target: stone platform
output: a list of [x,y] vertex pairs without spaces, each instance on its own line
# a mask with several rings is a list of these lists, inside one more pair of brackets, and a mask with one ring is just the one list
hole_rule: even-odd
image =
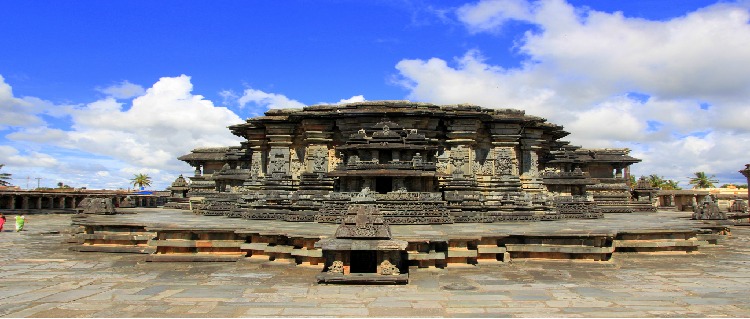
[[371,286],[350,285],[344,286],[316,284],[315,277],[321,270],[307,267],[269,266],[269,262],[255,262],[252,257],[229,263],[156,263],[144,261],[150,256],[145,254],[82,253],[69,251],[65,240],[69,237],[70,215],[28,215],[26,231],[1,231],[0,261],[0,317],[506,317],[746,317],[750,310],[747,298],[750,293],[750,226],[737,226],[717,245],[702,246],[698,252],[645,254],[622,253],[606,262],[528,259],[494,265],[479,265],[458,269],[420,269],[410,272],[409,285]]
[[[614,254],[626,253],[693,252],[704,246],[718,243],[729,235],[729,227],[710,222],[690,220],[688,213],[679,212],[608,214],[606,218],[597,220],[575,219],[552,222],[485,223],[438,225],[391,225],[392,238],[408,242],[407,253],[408,265],[421,268],[435,267],[439,268],[501,263],[522,259],[575,259],[599,261],[609,261]],[[132,253],[149,253],[148,261],[239,261],[244,259],[323,268],[324,261],[322,251],[314,246],[316,242],[334,235],[337,225],[307,222],[287,222],[271,220],[252,220],[196,215],[185,211],[166,209],[132,209],[123,214],[103,216],[91,215],[73,217],[74,224],[80,227],[82,232],[76,235],[76,244],[71,250]]]

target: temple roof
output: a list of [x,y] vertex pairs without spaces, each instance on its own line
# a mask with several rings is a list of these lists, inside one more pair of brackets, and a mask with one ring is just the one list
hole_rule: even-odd
[[197,148],[192,150],[191,153],[178,157],[179,160],[186,161],[222,161],[226,159],[226,153],[231,147],[215,147],[213,148]]
[[[525,128],[540,128],[548,135],[556,139],[569,135],[569,132],[564,131],[562,126],[547,122],[545,118],[529,115],[522,110],[506,108],[487,108],[476,105],[468,104],[438,105],[429,103],[400,100],[382,100],[380,101],[369,101],[332,105],[327,104],[307,106],[301,109],[273,109],[268,111],[262,116],[247,119],[245,123],[229,126],[230,131],[234,134],[241,137],[247,137],[249,130],[263,128],[266,124],[283,122],[296,123],[304,119],[317,118],[323,119],[360,117],[365,116],[376,116],[389,118],[402,117],[416,117],[462,119],[479,119],[484,122],[503,123],[516,123],[521,125]],[[400,124],[394,123],[387,125],[393,129],[401,129]]]

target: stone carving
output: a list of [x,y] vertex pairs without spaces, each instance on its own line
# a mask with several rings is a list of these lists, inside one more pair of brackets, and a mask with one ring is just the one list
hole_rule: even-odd
[[251,158],[251,178],[254,180],[258,179],[261,175],[262,169],[262,154],[259,152],[253,152]]
[[437,158],[436,169],[437,173],[444,174],[449,174],[449,171],[450,159],[447,151],[443,151]]
[[289,155],[289,148],[279,148],[275,147],[270,150],[269,155],[269,159],[268,172],[273,175],[279,173],[289,173],[289,166],[290,162]]
[[390,238],[391,236],[389,228],[377,206],[373,204],[351,204],[348,209],[348,213],[343,219],[341,225],[336,229],[335,238]]
[[516,161],[513,149],[509,147],[499,147],[495,149],[495,174],[499,176],[510,175],[517,175]]
[[380,269],[380,274],[383,275],[398,275],[400,274],[400,270],[388,260],[386,259],[379,265]]
[[720,211],[718,204],[716,203],[710,195],[706,195],[703,200],[699,206],[694,207],[694,212],[691,219],[702,220],[726,220],[727,218],[726,213]]
[[315,148],[312,154],[312,173],[321,173],[326,172],[327,165],[326,161],[327,157],[327,150],[323,148]]
[[300,154],[298,154],[296,149],[290,149],[290,159],[289,172],[293,179],[298,179],[300,176],[304,171],[304,167],[303,162],[299,160],[299,158]]
[[468,153],[466,149],[462,147],[458,147],[458,148],[451,150],[451,155],[450,160],[452,175],[455,177],[462,177],[464,174],[464,166],[468,157]]
[[331,265],[331,266],[328,267],[328,273],[331,274],[343,274],[344,272],[344,265],[342,261],[333,261]]
[[342,157],[336,156],[336,150],[334,149],[328,149],[327,153],[328,161],[328,168],[326,171],[330,172],[337,168],[341,163],[342,161]]

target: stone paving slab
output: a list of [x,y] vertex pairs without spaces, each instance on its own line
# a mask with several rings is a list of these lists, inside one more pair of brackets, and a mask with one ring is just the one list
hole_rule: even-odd
[[[357,317],[704,317],[746,317],[750,310],[746,297],[750,294],[750,227],[733,227],[731,236],[721,244],[701,247],[699,252],[674,254],[621,254],[607,262],[526,260],[489,266],[480,266],[457,269],[410,269],[410,284],[395,286],[321,285],[315,283],[316,269],[249,263],[148,263],[144,255],[70,252],[64,243],[71,215],[33,215],[28,217],[27,232],[0,232],[0,317]],[[527,225],[522,223],[500,225],[480,225],[484,227],[510,230]],[[457,283],[470,285],[474,290],[449,290],[444,287]],[[622,220],[635,214],[607,215],[604,219]],[[554,222],[542,225],[533,227],[556,227]]]

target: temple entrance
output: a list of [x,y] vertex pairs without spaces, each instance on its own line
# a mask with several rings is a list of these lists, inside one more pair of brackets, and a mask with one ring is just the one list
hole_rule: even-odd
[[376,187],[375,191],[378,193],[383,194],[393,191],[392,187],[393,181],[392,177],[386,177],[382,176],[380,177],[376,177]]
[[352,250],[350,257],[350,273],[377,273],[377,251],[373,250]]

